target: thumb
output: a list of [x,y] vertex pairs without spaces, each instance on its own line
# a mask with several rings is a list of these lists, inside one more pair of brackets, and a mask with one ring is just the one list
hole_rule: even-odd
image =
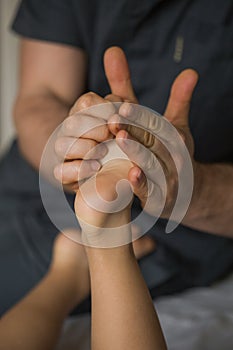
[[164,116],[172,123],[177,126],[188,126],[188,120],[190,108],[191,99],[196,85],[198,81],[198,76],[197,72],[191,69],[187,69],[182,71],[175,80],[172,86],[170,95],[166,110]]
[[128,64],[127,59],[124,52],[121,48],[117,47],[111,47],[105,51],[104,58],[104,64],[105,72],[112,94],[118,96],[124,100],[134,103],[137,103],[137,99],[134,92],[131,81],[129,68]]

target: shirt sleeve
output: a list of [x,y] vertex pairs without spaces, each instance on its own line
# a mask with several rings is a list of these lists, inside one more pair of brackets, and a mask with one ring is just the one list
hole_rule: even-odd
[[72,0],[22,0],[16,13],[12,26],[13,31],[24,37],[40,40],[65,44],[82,48],[84,48],[84,43],[82,37],[82,32],[78,22]]

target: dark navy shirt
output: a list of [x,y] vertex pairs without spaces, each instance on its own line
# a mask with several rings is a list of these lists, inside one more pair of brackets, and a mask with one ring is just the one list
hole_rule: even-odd
[[[25,37],[64,44],[82,48],[87,52],[89,66],[87,80],[87,90],[91,90],[103,96],[110,92],[103,69],[103,53],[109,46],[118,45],[125,50],[129,63],[135,92],[141,104],[163,113],[167,102],[171,84],[179,72],[186,68],[193,68],[199,72],[200,79],[193,98],[190,115],[190,125],[195,144],[195,159],[202,162],[233,162],[233,4],[230,0],[90,0],[23,0],[14,21],[13,28],[16,32]],[[176,274],[179,269],[185,269],[184,276],[190,285],[206,284],[210,283],[232,267],[233,257],[233,245],[231,240],[190,229],[180,225],[172,235],[164,235],[165,220],[160,220],[150,233],[156,240],[158,245],[156,263],[149,261],[146,271],[158,268],[160,262],[167,271],[165,280]],[[139,209],[135,203],[134,210],[135,214]]]
[[135,90],[141,104],[163,113],[166,105],[171,84],[177,74],[185,68],[195,68],[201,77],[194,96],[190,116],[190,124],[195,143],[195,156],[197,160],[206,162],[233,161],[233,142],[232,138],[233,126],[233,5],[231,0],[144,0],[88,0],[24,0],[14,22],[14,30],[23,36],[81,47],[88,53],[89,59],[88,89],[105,96],[109,91],[103,68],[103,54],[106,48],[113,45],[120,45],[125,51],[128,58]]

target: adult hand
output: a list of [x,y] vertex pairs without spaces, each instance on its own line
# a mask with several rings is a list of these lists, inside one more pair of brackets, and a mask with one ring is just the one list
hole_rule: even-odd
[[[147,202],[147,209],[151,215],[156,215],[156,211],[160,211],[159,203],[165,202],[164,208],[162,213],[162,217],[169,218],[175,203],[178,189],[178,173],[174,162],[171,155],[162,142],[148,131],[158,133],[164,125],[164,121],[155,118],[151,112],[145,109],[137,107],[128,103],[124,103],[120,108],[119,113],[120,116],[113,116],[109,121],[109,127],[111,131],[116,137],[117,142],[120,147],[135,164],[139,164],[143,162],[143,168],[144,172],[137,166],[131,168],[128,175],[128,179],[132,185],[135,195],[137,195],[141,202],[143,208]],[[193,70],[189,69],[182,72],[175,80],[172,87],[170,96],[164,116],[177,130],[181,136],[189,152],[194,168],[194,179],[195,175],[196,164],[193,157],[194,151],[193,139],[189,127],[188,119],[191,99],[193,92],[198,80],[198,74]],[[155,174],[159,161],[166,179],[166,192],[164,188],[159,188],[157,175],[149,176],[149,183],[147,174]],[[126,118],[135,125],[126,125],[124,118]],[[131,140],[138,141],[135,143],[126,141]],[[163,136],[166,140],[167,136],[165,132]],[[150,203],[148,207],[148,199],[150,199]],[[151,186],[148,191],[148,184]],[[161,198],[165,194],[166,198]],[[147,152],[146,147],[151,153]]]
[[[65,185],[69,185],[70,189],[77,190],[78,186],[77,181],[86,179],[95,174],[101,167],[99,160],[104,157],[107,151],[106,147],[102,142],[113,137],[104,119],[97,115],[93,115],[93,109],[91,115],[86,110],[89,106],[99,104],[107,103],[107,101],[92,92],[81,96],[70,111],[70,116],[64,121],[58,134],[57,140],[55,144],[55,151],[62,161],[54,170],[55,177]],[[115,110],[113,104],[109,103],[103,110],[109,115],[114,114]],[[76,114],[82,110],[83,110],[83,113]],[[80,170],[82,164],[82,172]]]
[[[111,88],[112,93],[103,98],[92,92],[87,93],[81,96],[76,102],[70,111],[69,116],[63,123],[57,140],[55,146],[56,153],[61,159],[61,164],[56,167],[54,173],[56,178],[65,185],[68,185],[70,190],[78,190],[77,180],[83,180],[95,174],[100,168],[100,160],[107,152],[106,146],[101,143],[114,137],[107,126],[107,119],[116,112],[113,102],[120,102],[127,101],[136,103],[137,101],[132,88],[128,64],[123,51],[117,47],[112,47],[105,52],[104,60],[105,72]],[[90,109],[91,106],[99,105],[100,104],[106,104],[100,115],[100,109]],[[82,163],[82,173],[80,173],[80,167]],[[79,113],[83,110],[83,114]]]
[[[119,114],[123,117],[138,124],[138,128],[134,126],[120,123],[115,116],[109,120],[109,128],[116,137],[117,143],[132,161],[139,164],[143,158],[148,160],[145,164],[144,169],[149,173],[154,173],[151,164],[157,167],[156,157],[163,169],[166,179],[166,193],[165,204],[162,216],[168,218],[174,206],[178,189],[178,175],[176,167],[172,158],[169,152],[163,144],[155,137],[151,133],[147,132],[143,128],[149,129],[153,132],[157,132],[152,114],[145,109],[138,109],[126,102],[137,103],[137,99],[134,92],[130,77],[129,69],[126,58],[123,52],[120,49],[116,57],[116,48],[110,48],[105,55],[105,71],[112,93],[109,97],[113,102],[117,101],[115,96],[121,96],[125,103],[120,108]],[[196,85],[198,81],[198,75],[194,70],[188,69],[180,73],[172,85],[170,96],[164,116],[177,130],[181,136],[189,152],[193,164],[194,172],[194,178],[196,181],[196,173],[197,165],[193,158],[194,150],[193,138],[190,132],[188,119],[191,99]],[[139,197],[143,208],[148,200],[147,178],[141,169],[137,165],[129,170],[128,179],[133,187],[134,193]],[[160,196],[164,193],[163,189],[159,189],[157,185],[157,177],[151,180],[150,196],[155,198],[150,202],[154,204],[148,207],[149,213],[153,215],[158,209],[158,201],[163,202]],[[136,144],[124,142],[126,138],[140,142]],[[144,145],[150,152],[145,153],[145,148],[140,146],[140,144]],[[154,159],[151,158],[154,154]]]

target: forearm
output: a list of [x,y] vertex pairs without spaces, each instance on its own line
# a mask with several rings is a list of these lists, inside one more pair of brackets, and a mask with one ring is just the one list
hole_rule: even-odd
[[[27,296],[8,312],[6,314],[1,320],[0,325],[0,337],[1,341],[0,348],[2,350],[8,349],[27,350],[42,350],[40,349],[48,350],[53,349],[57,342],[64,319],[68,313],[76,304],[78,297],[67,285],[58,275],[49,273],[34,290],[31,291]],[[80,295],[80,300],[83,298]]]
[[38,169],[40,164],[41,156],[49,137],[56,128],[65,118],[68,114],[70,107],[63,101],[57,97],[51,94],[23,96],[19,96],[16,102],[14,110],[14,116],[18,139],[20,148],[22,153],[32,166]]
[[147,350],[166,349],[166,347],[156,313],[150,296],[148,290],[142,277],[136,260],[133,253],[131,245],[111,249],[87,248],[87,253],[89,262],[91,279],[92,293],[92,340],[93,350],[122,349]]
[[193,198],[189,209],[183,223],[188,226],[199,230],[208,232],[233,238],[233,164],[203,164],[197,163],[195,171],[196,175],[196,184],[194,187]]

